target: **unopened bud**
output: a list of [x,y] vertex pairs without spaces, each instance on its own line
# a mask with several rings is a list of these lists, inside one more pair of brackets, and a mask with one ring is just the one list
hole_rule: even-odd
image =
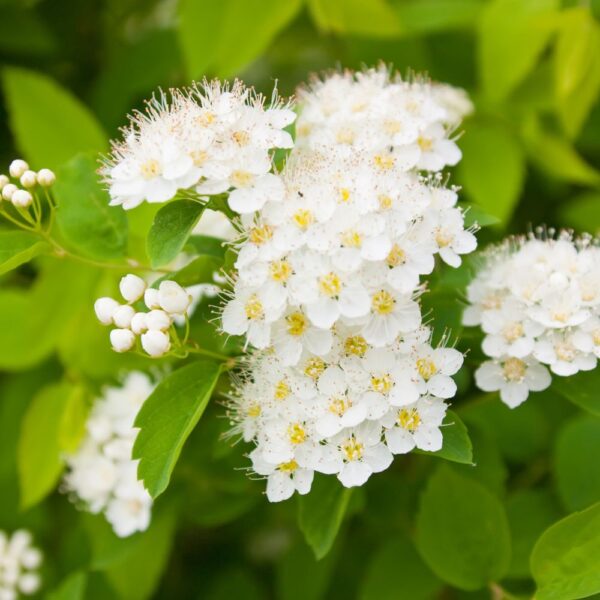
[[2,197],[6,200],[11,200],[11,199],[13,195],[18,189],[16,185],[11,183],[8,183],[3,187],[2,192]]
[[141,312],[137,312],[133,317],[131,321],[130,327],[133,332],[138,335],[145,332],[148,328],[146,321],[146,315],[148,314]]
[[155,309],[159,309],[160,307],[159,297],[159,293],[157,289],[153,288],[147,288],[144,294],[144,301],[146,305],[150,310]]
[[170,347],[170,340],[169,335],[161,331],[151,330],[141,335],[141,343],[144,351],[152,357],[160,357],[169,351]]
[[133,346],[135,342],[135,336],[131,330],[127,329],[113,329],[110,333],[110,340],[113,350],[120,353],[130,350]]
[[126,301],[131,303],[137,301],[143,296],[147,286],[146,282],[138,276],[132,274],[128,274],[121,279],[119,286],[121,294]]
[[177,314],[184,314],[188,308],[191,302],[191,297],[186,290],[174,281],[162,281],[159,287],[159,299],[160,307],[168,313]]
[[29,168],[28,163],[21,159],[17,159],[12,161],[9,167],[9,172],[12,178],[20,178]]
[[0,190],[1,190],[9,183],[9,179],[6,175],[2,174],[0,176]]
[[33,203],[33,197],[30,192],[22,189],[17,189],[12,195],[11,200],[12,204],[17,207],[25,208],[29,206]]
[[94,308],[97,317],[100,322],[105,325],[109,325],[113,323],[113,316],[115,312],[119,307],[119,303],[111,297],[103,297],[95,301]]
[[24,573],[19,577],[18,582],[18,587],[21,592],[26,595],[30,595],[34,593],[39,589],[41,581],[39,575],[36,573]]
[[40,170],[37,174],[37,180],[39,184],[43,187],[49,187],[53,185],[56,179],[54,172],[49,169],[44,168]]
[[159,330],[163,331],[168,329],[171,325],[172,322],[170,317],[165,311],[161,310],[153,310],[146,314],[146,323],[149,330]]
[[37,176],[35,172],[31,170],[27,170],[21,175],[20,180],[21,185],[25,188],[32,188],[36,186],[37,182]]
[[117,327],[122,328],[129,328],[131,324],[132,319],[135,314],[134,308],[128,305],[120,305],[115,311],[113,315],[113,321]]

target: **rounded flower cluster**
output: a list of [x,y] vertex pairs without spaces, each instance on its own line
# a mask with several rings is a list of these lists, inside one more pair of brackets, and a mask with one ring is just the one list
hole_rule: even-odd
[[[420,277],[433,271],[436,253],[451,266],[461,265],[461,255],[475,250],[476,242],[473,232],[465,229],[455,190],[443,186],[440,177],[426,173],[457,162],[461,153],[448,136],[456,121],[456,114],[434,85],[419,82],[402,82],[381,69],[355,74],[336,75],[301,93],[303,105],[298,122],[300,140],[279,176],[281,191],[249,204],[262,206],[254,215],[242,215],[242,232],[232,293],[222,311],[222,328],[227,334],[244,335],[254,349],[231,397],[231,412],[235,431],[257,445],[251,456],[254,472],[267,477],[267,497],[274,502],[309,490],[314,471],[336,475],[345,486],[362,485],[372,473],[387,469],[394,453],[405,453],[415,447],[435,451],[442,447],[440,428],[446,409],[445,400],[454,396],[456,388],[451,376],[462,366],[462,355],[454,349],[431,347],[429,328],[423,327],[419,303]],[[461,93],[445,89],[445,95],[463,97]],[[408,127],[415,133],[400,135]]]
[[467,325],[480,325],[485,335],[482,346],[484,353],[492,359],[482,364],[475,374],[476,384],[484,391],[499,391],[503,402],[513,408],[525,401],[530,391],[542,391],[551,384],[551,376],[545,365],[556,375],[567,376],[594,368],[600,355],[600,249],[591,238],[574,239],[569,233],[561,233],[555,239],[551,236],[541,239],[534,237],[512,239],[488,251],[484,265],[467,289],[469,305],[462,320]]
[[0,530],[0,600],[15,600],[21,595],[31,595],[38,591],[40,584],[40,578],[37,572],[43,560],[42,553],[32,545],[32,536],[27,530],[17,530],[11,536]]
[[[129,273],[120,280],[120,293],[127,304],[121,304],[115,299],[108,297],[99,298],[95,303],[94,307],[97,318],[102,324],[116,327],[110,331],[110,339],[113,349],[118,352],[125,352],[132,349],[136,344],[137,336],[140,336],[141,347],[150,357],[159,357],[169,352],[171,345],[170,331],[175,319],[186,315],[192,300],[191,295],[175,281],[163,280],[157,288],[148,288],[144,279]],[[132,305],[142,299],[149,311],[137,311]]]
[[154,389],[154,385],[146,375],[138,372],[131,372],[120,387],[106,387],[102,397],[95,402],[86,424],[86,435],[80,447],[75,454],[67,457],[68,470],[64,480],[64,489],[71,494],[74,501],[83,503],[86,509],[93,513],[103,512],[116,534],[121,537],[129,536],[135,532],[146,530],[150,523],[152,500],[142,483],[137,478],[137,462],[131,459],[133,445],[138,432],[134,425],[135,419],[144,402]]
[[51,170],[44,168],[37,172],[31,170],[26,162],[21,159],[14,159],[9,166],[9,175],[0,174],[0,202],[3,200],[11,202],[14,207],[19,208],[27,208],[34,203],[34,191],[36,187],[48,188],[54,184],[55,180],[55,175]]
[[230,87],[217,81],[205,82],[186,90],[173,90],[169,96],[163,94],[149,102],[146,113],[137,113],[132,117],[129,127],[124,129],[124,140],[113,145],[113,151],[102,169],[102,173],[109,187],[112,205],[121,205],[126,209],[133,208],[145,200],[149,202],[165,202],[174,197],[178,190],[193,189],[202,194],[217,194],[230,190],[229,202],[232,209],[242,212],[248,208],[247,196],[257,192],[268,193],[280,184],[271,172],[271,149],[293,147],[292,137],[283,129],[294,121],[296,114],[280,101],[275,92],[267,108],[264,99],[237,81]]

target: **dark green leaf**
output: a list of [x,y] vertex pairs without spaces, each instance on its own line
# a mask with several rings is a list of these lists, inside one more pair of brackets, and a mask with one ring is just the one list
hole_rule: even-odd
[[417,546],[423,558],[435,574],[455,587],[466,590],[475,590],[501,578],[508,570],[510,559],[510,537],[507,519],[502,505],[486,488],[474,481],[464,477],[446,467],[441,467],[431,478],[422,496],[417,521]]
[[168,275],[168,279],[176,282],[185,287],[201,283],[214,283],[213,274],[218,271],[222,266],[222,260],[213,256],[205,255],[194,259],[186,266],[174,273]]
[[538,588],[535,596],[537,600],[575,600],[588,597],[600,592],[600,502],[585,510],[572,514],[556,523],[544,532],[535,545],[531,557],[531,570]]
[[158,267],[168,263],[175,259],[185,245],[192,230],[200,218],[204,209],[204,205],[196,201],[182,199],[184,200],[175,200],[162,207],[157,213],[147,238],[147,252],[153,267]]
[[226,250],[223,239],[204,235],[191,235],[188,240],[185,249],[189,249],[190,253],[212,256],[224,260]]
[[84,572],[75,572],[64,579],[58,587],[48,594],[47,600],[85,600],[85,594],[87,582],[87,574]]
[[187,438],[204,412],[220,374],[221,367],[218,363],[207,360],[200,360],[183,367],[163,379],[145,402],[136,419],[135,426],[140,428],[133,450],[133,457],[139,460],[138,475],[153,498],[161,494],[168,485],[171,474]]
[[0,231],[0,274],[5,273],[31,260],[37,256],[51,249],[49,244],[33,233],[22,231],[11,231]]
[[316,475],[310,494],[299,497],[299,505],[298,520],[299,526],[307,542],[312,549],[318,561],[322,559],[331,549],[343,521],[351,494],[351,489],[343,487],[341,483],[334,477]]
[[122,208],[109,206],[110,198],[98,180],[96,159],[89,155],[79,155],[59,170],[57,180],[54,188],[58,203],[56,222],[64,239],[70,247],[89,257],[99,259],[113,259],[122,257],[126,254],[128,234],[126,215]]
[[[588,192],[580,195],[563,203],[560,209],[559,217],[561,222],[582,232],[588,232],[592,234],[596,234],[600,233],[600,193],[594,192]],[[564,378],[565,382],[571,378]]]
[[574,376],[566,377],[557,377],[553,378],[553,389],[576,405],[594,415],[600,416],[600,395],[598,392],[600,388],[600,370],[594,369],[595,370],[580,372]]
[[443,438],[443,448],[435,452],[417,451],[421,454],[435,456],[451,461],[460,463],[469,464],[473,464],[473,450],[466,426],[464,424],[457,414],[450,410],[446,414],[442,428]]

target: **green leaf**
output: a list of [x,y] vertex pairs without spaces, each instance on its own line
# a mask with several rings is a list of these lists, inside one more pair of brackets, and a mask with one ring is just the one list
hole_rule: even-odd
[[151,265],[155,268],[168,263],[175,259],[185,245],[191,232],[199,220],[204,209],[204,204],[191,200],[174,200],[164,206],[157,212],[147,238],[147,253],[151,261]]
[[212,256],[204,255],[194,259],[187,265],[173,274],[169,274],[167,278],[176,282],[185,287],[201,283],[214,283],[213,274],[221,268],[223,264],[221,260]]
[[[559,212],[559,217],[560,221],[583,232],[584,231],[594,234],[600,233],[600,193],[596,192],[587,192],[578,196],[563,203]],[[572,378],[564,378],[565,381]]]
[[565,377],[557,377],[553,378],[553,389],[579,407],[600,418],[600,395],[598,392],[600,384],[600,370],[595,369],[590,371],[583,371],[573,376]]
[[219,259],[224,260],[226,250],[223,239],[215,237],[203,235],[191,235],[188,240],[184,250],[189,250],[190,253],[212,256]]
[[395,4],[395,9],[404,30],[411,34],[423,34],[467,28],[475,24],[483,7],[481,0],[404,0]]
[[127,216],[122,208],[109,206],[110,197],[100,183],[96,174],[97,160],[89,155],[79,155],[70,161],[59,170],[54,189],[58,202],[56,217],[56,223],[67,245],[88,257],[98,259],[115,259],[126,255],[128,236]]
[[224,0],[218,4],[193,0],[185,0],[180,3],[179,15],[180,19],[179,33],[189,79],[196,79],[210,71],[222,77],[229,77],[239,72],[264,52],[276,35],[292,21],[298,13],[302,5],[302,0],[290,0],[286,2],[275,0]]
[[37,256],[50,250],[50,245],[35,234],[24,231],[12,230],[6,231],[0,231],[0,275],[16,268],[22,264],[28,262]]
[[308,0],[308,7],[315,22],[320,29],[326,32],[342,33],[378,37],[396,37],[403,31],[397,15],[391,6],[384,0],[370,0],[366,3],[362,0]]
[[544,532],[535,545],[531,557],[531,570],[538,588],[535,596],[537,600],[575,600],[588,597],[600,592],[600,502],[585,510],[572,514],[556,523]]
[[310,493],[299,498],[298,524],[308,544],[312,549],[318,561],[328,554],[332,547],[345,515],[351,495],[351,489],[343,487],[335,477],[316,475]]
[[63,465],[60,454],[67,449],[64,445],[65,428],[69,428],[65,421],[69,419],[70,405],[81,392],[78,388],[66,382],[46,386],[33,399],[24,417],[18,444],[18,468],[22,508],[29,508],[44,498],[54,487],[62,471]]
[[183,367],[163,379],[143,405],[135,421],[135,426],[140,428],[133,450],[133,459],[139,459],[138,475],[153,498],[161,494],[168,485],[171,474],[186,440],[205,410],[221,371],[221,366],[217,363],[207,360],[199,360]]
[[499,218],[490,214],[489,214],[476,204],[468,203],[461,203],[461,206],[465,212],[464,213],[464,223],[465,227],[469,227],[473,225],[476,225],[480,227],[485,227],[498,224],[501,222]]
[[441,449],[435,452],[416,451],[421,454],[435,456],[451,461],[470,465],[473,464],[473,448],[468,433],[467,428],[457,414],[450,410],[446,414],[442,428],[443,438],[443,445]]
[[395,600],[402,598],[413,600],[429,600],[437,596],[443,584],[429,569],[418,554],[410,540],[404,537],[394,538],[380,548],[371,561],[365,574],[359,596],[359,600]]
[[430,479],[421,499],[417,522],[417,547],[423,558],[435,574],[455,587],[466,590],[477,590],[494,581],[498,581],[508,570],[510,559],[510,537],[507,519],[502,505],[486,488],[474,481],[460,475],[447,467],[441,467]]
[[555,93],[559,114],[566,132],[571,139],[577,136],[598,96],[600,89],[600,27],[587,8],[582,6],[565,13],[561,25],[555,53]]
[[562,429],[557,439],[554,463],[557,488],[564,505],[571,511],[580,510],[597,501],[600,497],[600,471],[597,467],[597,459],[600,454],[600,419],[590,416],[582,416],[571,421]]
[[78,153],[90,151],[97,152],[106,150],[108,141],[106,135],[89,110],[74,96],[51,79],[39,73],[24,69],[11,67],[3,70],[3,83],[11,127],[19,149],[34,168],[46,167],[56,169]]
[[78,571],[66,577],[57,588],[48,594],[47,600],[85,600],[85,594],[87,583],[87,574],[84,572]]
[[533,68],[548,42],[554,25],[554,20],[547,18],[553,15],[558,7],[558,0],[492,0],[485,8],[481,16],[478,33],[479,37],[478,55],[480,76],[484,91],[491,101],[502,101],[524,79]]
[[525,157],[519,142],[506,125],[495,121],[480,121],[474,120],[467,126],[465,135],[461,137],[460,144],[463,154],[463,159],[459,165],[458,176],[470,198],[488,214],[498,218],[500,222],[506,224],[511,216],[523,187],[525,171]]

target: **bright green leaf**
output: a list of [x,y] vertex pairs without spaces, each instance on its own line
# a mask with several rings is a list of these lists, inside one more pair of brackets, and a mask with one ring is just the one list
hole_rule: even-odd
[[501,222],[499,218],[488,213],[476,204],[465,203],[461,203],[465,217],[464,224],[466,228],[476,224],[479,227],[485,227],[498,224]]
[[226,249],[224,245],[224,240],[220,238],[204,235],[191,235],[188,240],[185,249],[189,249],[189,252],[195,254],[212,256],[224,260]]
[[583,371],[573,376],[565,377],[557,377],[553,379],[553,389],[579,407],[600,418],[600,395],[598,392],[600,384],[600,370],[595,369],[590,371]]
[[558,6],[557,0],[492,0],[485,8],[480,18],[478,55],[480,77],[486,94],[491,100],[498,101],[503,99],[524,79],[533,68],[548,42],[555,20],[547,18],[555,13]]
[[58,587],[48,594],[47,600],[85,600],[85,594],[87,583],[87,574],[84,572],[75,572],[64,579]]
[[156,214],[147,239],[147,252],[153,267],[158,267],[173,261],[184,247],[192,230],[200,218],[204,209],[204,205],[196,201],[182,199],[184,200],[175,200],[162,207]]
[[299,505],[298,520],[299,526],[307,542],[312,549],[318,561],[322,559],[331,549],[346,513],[351,494],[351,489],[343,487],[341,483],[334,477],[316,475],[310,493],[299,498]]
[[96,159],[88,155],[79,155],[60,169],[54,189],[58,202],[56,222],[64,239],[68,246],[91,258],[100,259],[113,259],[122,257],[126,254],[128,233],[127,228],[127,218],[122,208],[109,206],[110,197],[98,180]]
[[90,151],[98,152],[107,149],[107,137],[88,108],[54,81],[43,74],[20,68],[11,67],[3,70],[3,84],[8,107],[11,127],[20,150],[34,168],[45,167],[55,169],[79,153]]
[[461,137],[460,144],[463,154],[463,159],[459,165],[458,176],[467,193],[487,214],[495,216],[504,224],[510,219],[522,189],[525,172],[525,162],[524,155],[518,140],[505,125],[498,122],[473,120],[467,127],[465,135]]
[[588,192],[567,201],[563,203],[560,209],[559,214],[560,221],[583,232],[584,231],[594,234],[600,233],[600,193],[594,192]]
[[507,519],[502,505],[486,488],[474,481],[464,477],[446,467],[441,467],[431,478],[422,496],[417,521],[417,546],[424,560],[436,575],[452,585],[465,590],[477,590],[491,582],[499,580],[508,570],[510,558],[510,537]]
[[473,450],[466,426],[464,424],[457,414],[449,410],[444,420],[442,431],[443,433],[443,448],[435,452],[418,451],[420,453],[439,457],[450,461],[467,464],[473,464]]
[[421,34],[467,28],[473,25],[481,12],[483,5],[480,0],[401,0],[394,5],[402,27],[407,33]]
[[600,502],[585,510],[572,514],[556,523],[544,532],[535,545],[531,557],[531,570],[538,588],[535,596],[537,600],[576,600],[600,593]]
[[0,231],[0,274],[5,273],[31,260],[37,256],[49,250],[50,246],[37,235],[25,231],[11,230]]
[[133,457],[139,460],[138,475],[153,498],[161,494],[168,485],[171,474],[187,438],[204,412],[222,369],[218,363],[207,360],[198,360],[179,369],[163,379],[143,405],[136,419],[135,426],[140,428],[133,450]]

